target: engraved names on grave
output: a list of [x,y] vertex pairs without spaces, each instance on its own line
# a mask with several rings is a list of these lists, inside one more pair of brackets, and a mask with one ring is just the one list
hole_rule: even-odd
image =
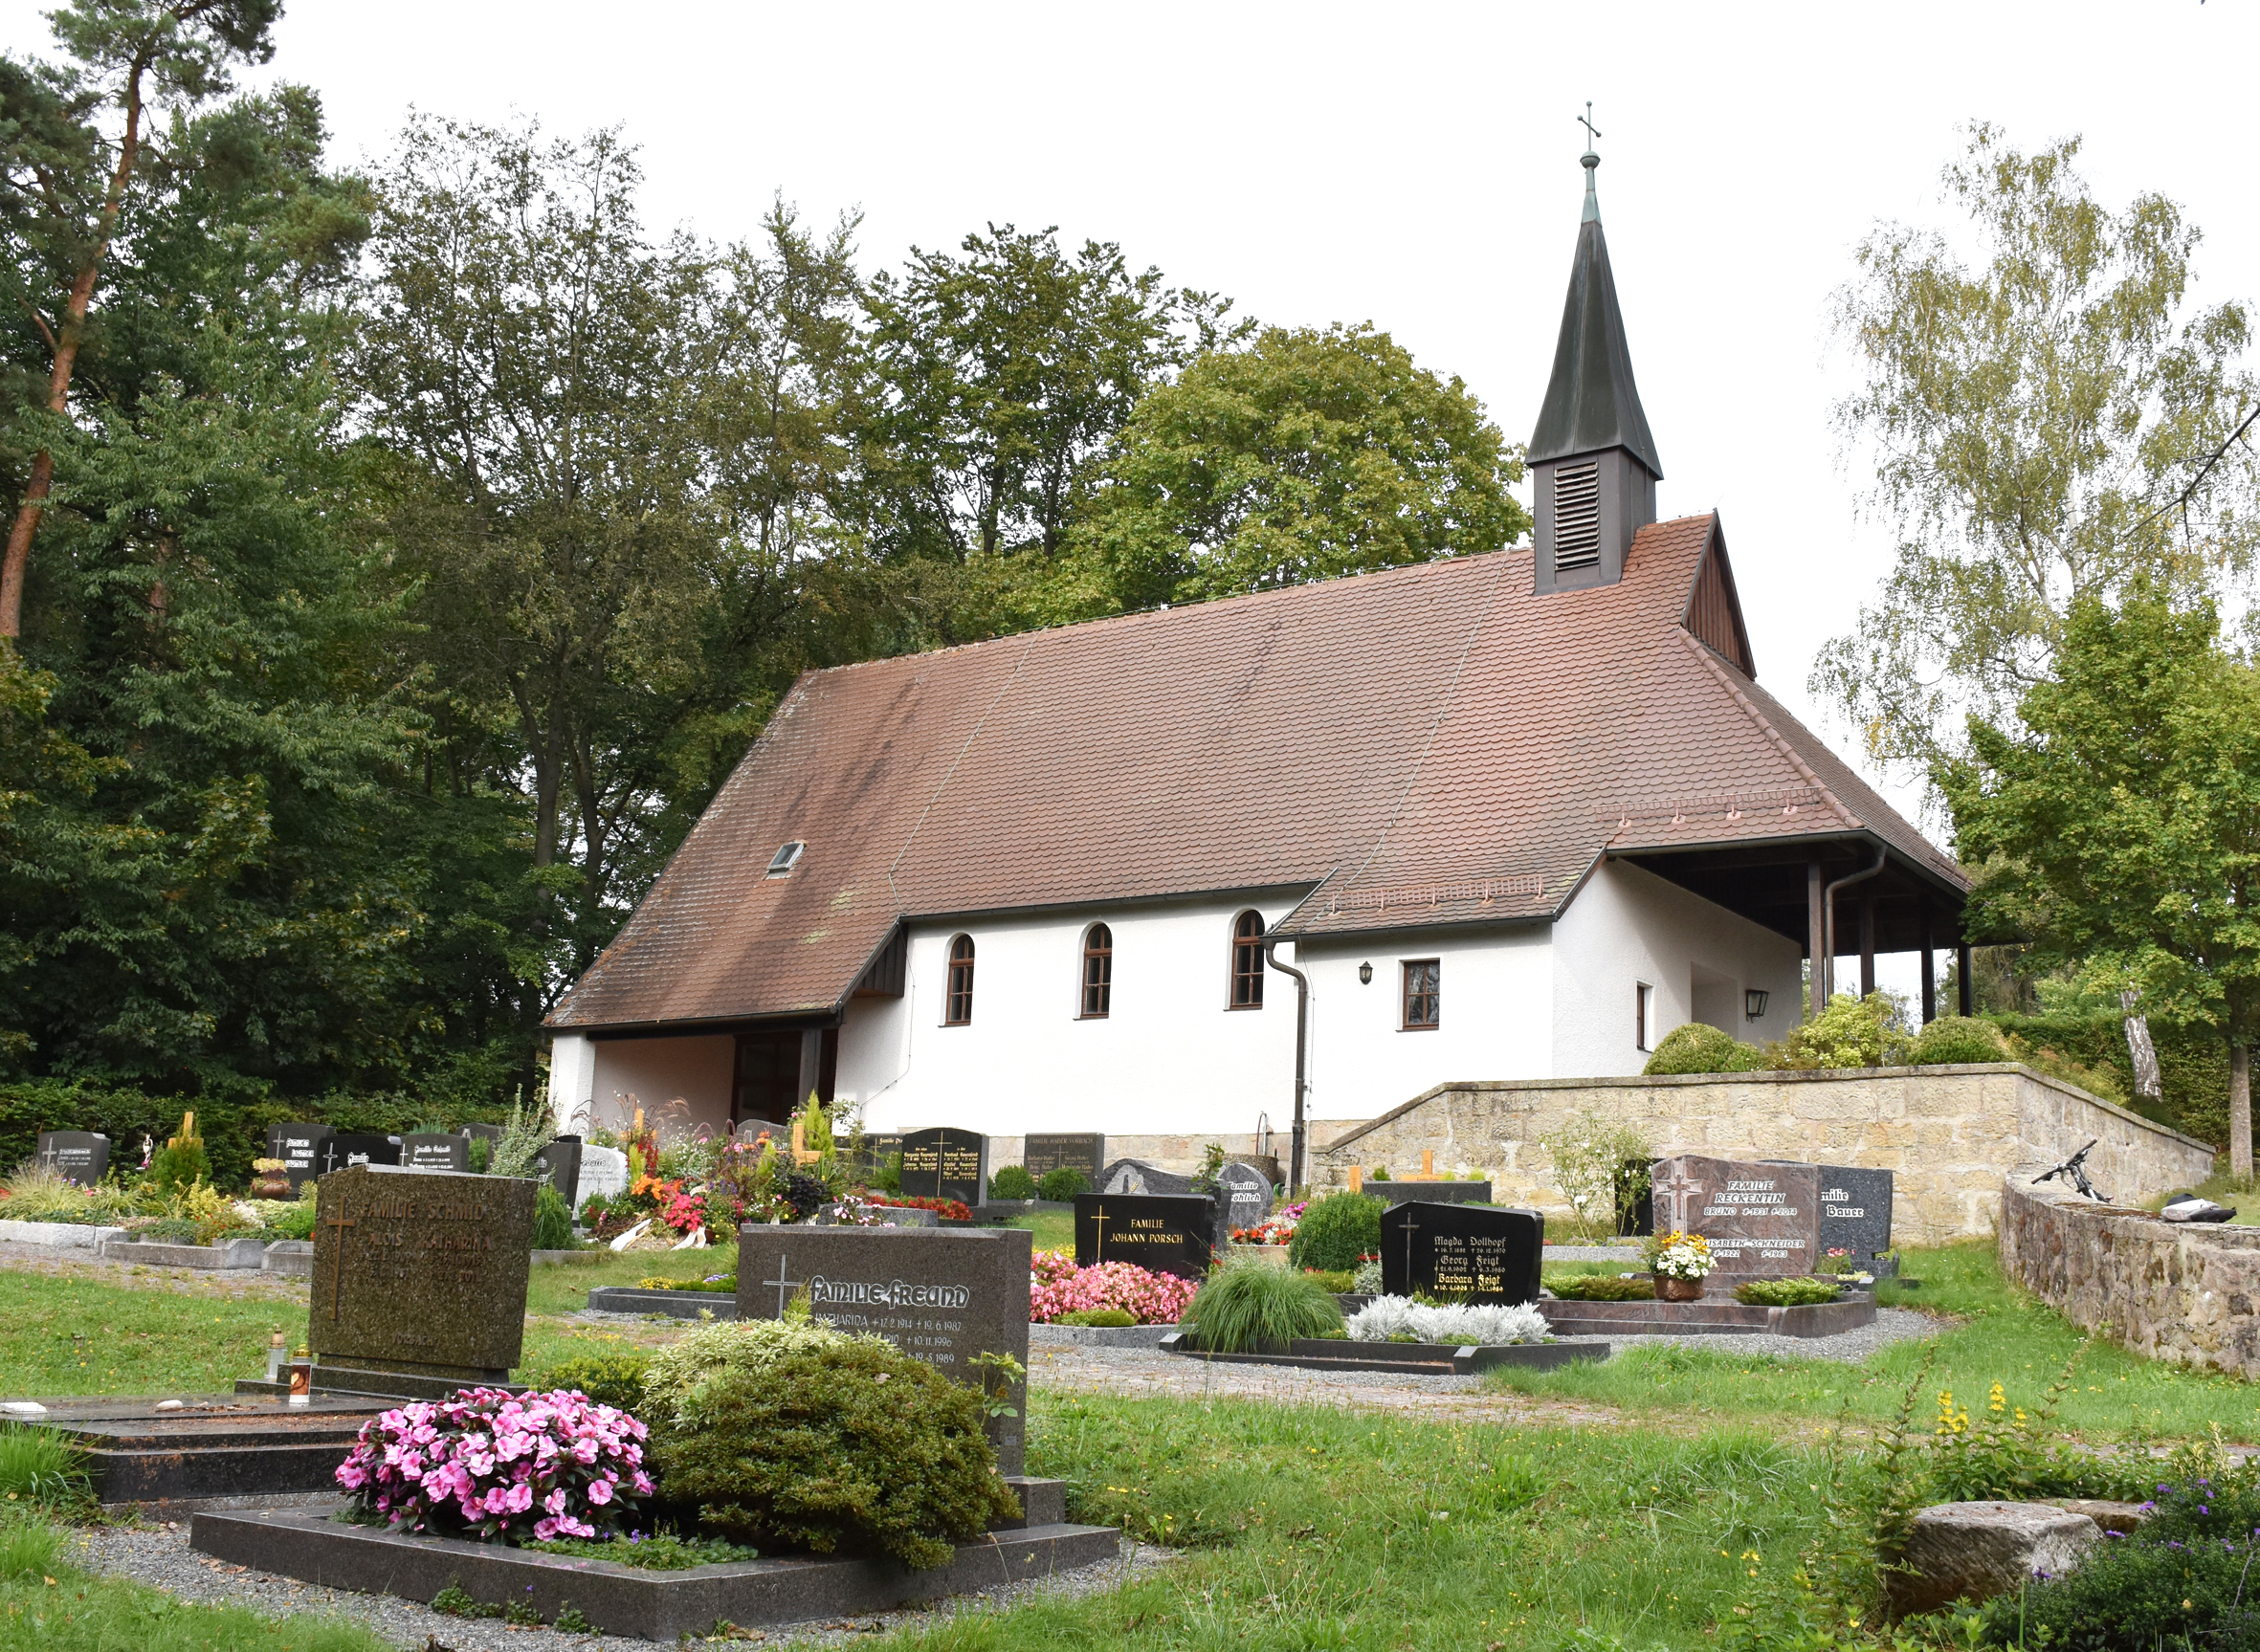
[[1053,1170],[1067,1168],[1081,1174],[1092,1190],[1099,1189],[1104,1164],[1105,1136],[1101,1134],[1034,1134],[1024,1137],[1023,1162],[1030,1175],[1039,1180]]
[[935,1128],[906,1133],[901,1139],[902,1166],[899,1186],[904,1197],[956,1200],[975,1208],[986,1200],[988,1167],[988,1140],[983,1134],[953,1128]]
[[310,1123],[284,1123],[269,1126],[266,1156],[283,1161],[293,1198],[298,1196],[305,1180],[320,1174],[323,1168],[321,1161],[322,1144],[335,1134],[331,1126]]
[[1489,1208],[1421,1201],[1395,1204],[1383,1212],[1381,1248],[1385,1292],[1398,1296],[1424,1292],[1445,1299],[1490,1305],[1527,1304],[1538,1300],[1544,1230],[1543,1216],[1533,1210]]
[[1651,1174],[1656,1231],[1699,1233],[1709,1244],[1717,1278],[1806,1275],[1813,1270],[1818,1247],[1820,1168],[1810,1164],[1734,1160],[1687,1154],[1659,1161]]
[[1088,1267],[1102,1262],[1120,1262],[1194,1280],[1204,1279],[1212,1261],[1217,1202],[1205,1196],[1112,1194],[1079,1195],[1075,1201],[1075,1257],[1078,1266]]
[[42,1132],[37,1138],[36,1161],[41,1167],[53,1169],[73,1185],[87,1187],[100,1185],[107,1170],[110,1145],[108,1136],[93,1132]]

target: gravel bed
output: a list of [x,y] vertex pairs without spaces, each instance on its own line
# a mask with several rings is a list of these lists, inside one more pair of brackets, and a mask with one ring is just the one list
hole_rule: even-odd
[[1641,1347],[1667,1344],[1709,1349],[1728,1355],[1744,1354],[1858,1362],[1884,1346],[1938,1333],[1941,1327],[1936,1319],[1909,1309],[1882,1308],[1872,1323],[1827,1337],[1807,1338],[1772,1334],[1713,1335],[1659,1334],[1616,1337],[1614,1346],[1620,1355]]
[[[159,1526],[89,1529],[73,1536],[74,1559],[91,1571],[127,1575],[187,1600],[245,1605],[270,1614],[299,1613],[356,1620],[394,1645],[420,1652],[430,1643],[448,1652],[595,1652],[607,1647],[631,1652],[679,1644],[605,1634],[580,1634],[509,1626],[498,1620],[455,1618],[397,1597],[326,1588],[218,1561],[188,1548],[187,1522]],[[1024,1598],[1052,1594],[1093,1595],[1168,1565],[1166,1551],[1136,1544],[1121,1558],[976,1595],[960,1596],[929,1606],[741,1632],[742,1641],[799,1645],[834,1645],[875,1633],[935,1625],[950,1619],[1001,1610]]]

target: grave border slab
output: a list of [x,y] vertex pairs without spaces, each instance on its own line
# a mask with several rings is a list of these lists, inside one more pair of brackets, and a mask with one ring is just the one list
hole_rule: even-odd
[[1217,1362],[1283,1365],[1309,1369],[1431,1375],[1472,1375],[1505,1365],[1549,1371],[1582,1358],[1604,1362],[1611,1355],[1609,1343],[1590,1341],[1493,1345],[1360,1342],[1338,1338],[1291,1340],[1282,1347],[1241,1353],[1209,1353],[1198,1347],[1197,1333],[1187,1332],[1164,1336],[1159,1345],[1163,1353]]

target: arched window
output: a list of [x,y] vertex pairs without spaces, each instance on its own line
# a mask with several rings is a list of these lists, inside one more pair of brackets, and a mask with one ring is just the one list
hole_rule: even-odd
[[1264,974],[1264,923],[1259,913],[1252,910],[1240,914],[1235,920],[1232,933],[1230,994],[1229,1008],[1236,1009],[1260,1008],[1263,1002]]
[[1080,1017],[1086,1019],[1101,1019],[1109,1016],[1111,1009],[1112,936],[1109,925],[1095,922],[1085,933],[1081,968]]
[[972,938],[966,935],[959,935],[950,941],[944,1025],[968,1025],[972,1018],[974,978],[975,947]]

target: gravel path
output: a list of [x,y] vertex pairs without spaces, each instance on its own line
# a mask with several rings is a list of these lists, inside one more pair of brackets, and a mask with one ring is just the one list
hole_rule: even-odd
[[[329,1589],[217,1561],[188,1549],[187,1523],[155,1527],[93,1529],[76,1535],[77,1561],[90,1570],[127,1575],[188,1600],[246,1605],[269,1613],[299,1613],[359,1620],[393,1645],[424,1652],[429,1641],[445,1652],[632,1652],[677,1645],[627,1637],[513,1627],[493,1619],[459,1619],[395,1597]],[[1046,1594],[1091,1595],[1168,1565],[1166,1552],[1140,1544],[1122,1558],[984,1594],[959,1597],[925,1609],[893,1611],[742,1632],[741,1640],[783,1645],[820,1646],[843,1643],[872,1633],[935,1625],[946,1619],[1000,1610],[1021,1599]]]
[[1641,1346],[1667,1344],[1709,1349],[1728,1355],[1742,1354],[1858,1362],[1879,1349],[1894,1343],[1939,1333],[1941,1328],[1938,1319],[1909,1309],[1882,1308],[1872,1323],[1825,1338],[1806,1338],[1770,1334],[1717,1336],[1658,1334],[1615,1338],[1615,1348],[1621,1355]]

